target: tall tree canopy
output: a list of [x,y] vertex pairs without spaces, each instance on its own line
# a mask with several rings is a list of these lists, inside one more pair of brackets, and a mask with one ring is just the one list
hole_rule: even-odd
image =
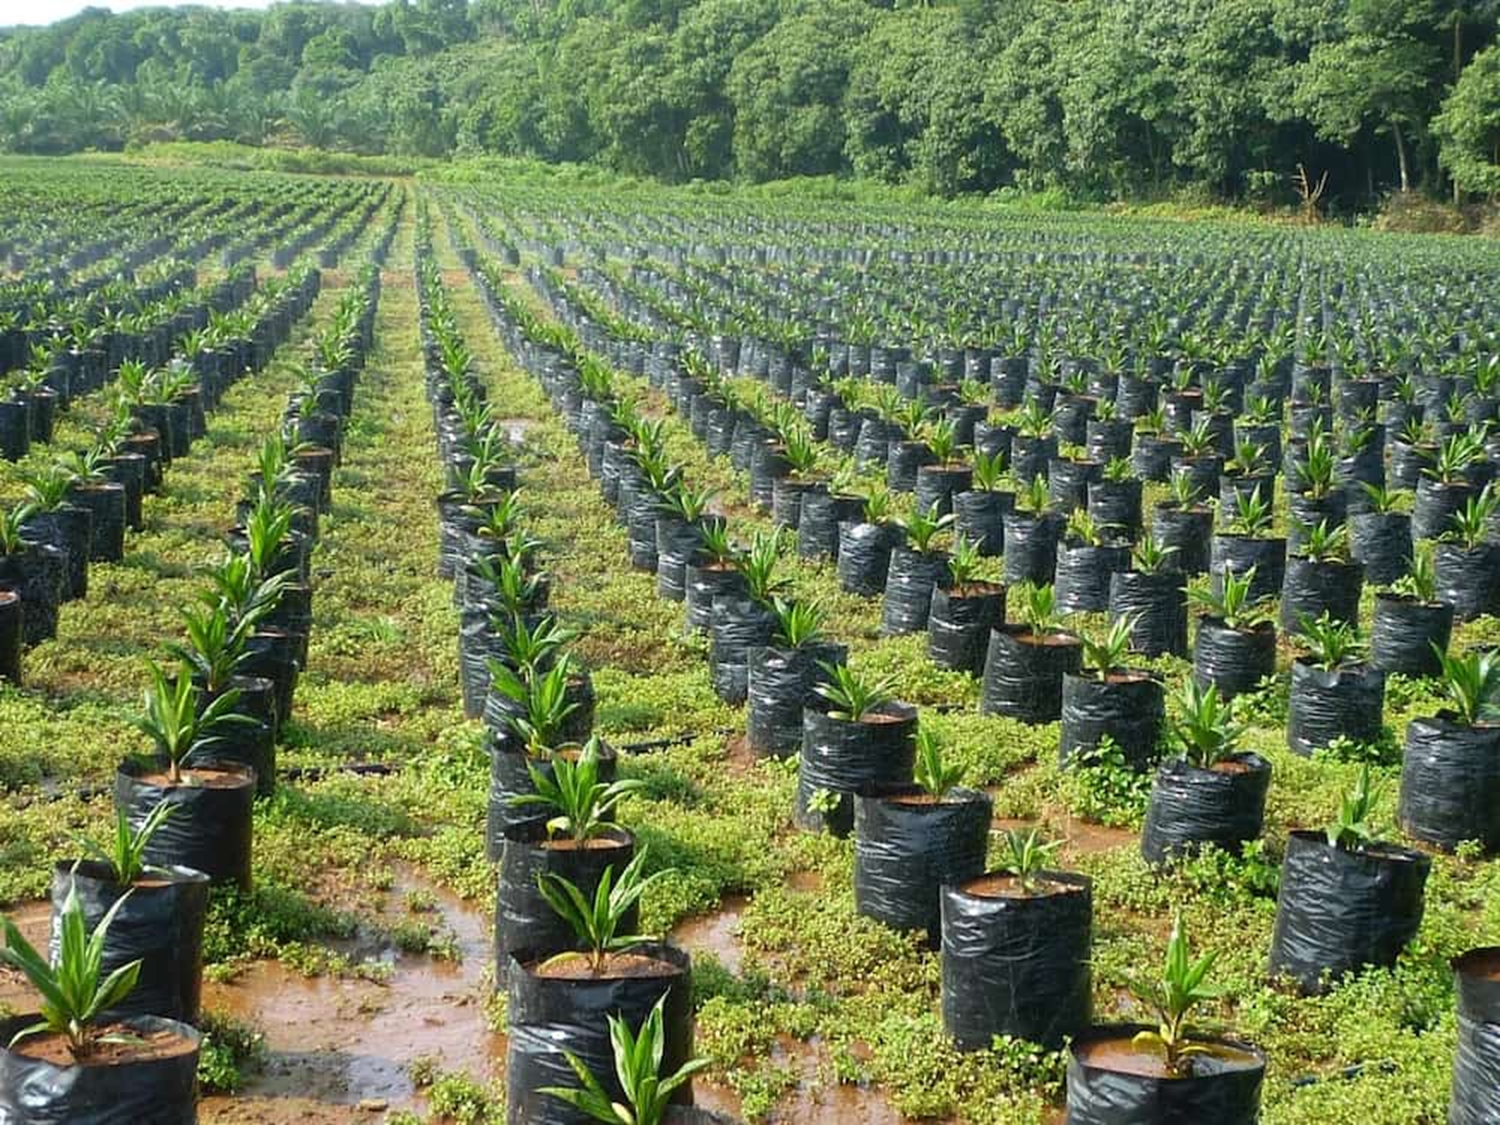
[[95,7],[49,27],[0,29],[0,148],[49,153],[171,139],[225,139],[431,156],[496,154],[554,161],[595,161],[619,171],[671,180],[850,174],[948,196],[1015,185],[1102,199],[1197,187],[1224,198],[1285,189],[1298,164],[1329,174],[1333,193],[1351,205],[1398,186],[1500,194],[1500,60],[1496,43],[1497,0],[835,0],[390,0],[381,6],[286,0],[262,12],[156,7],[116,15]]

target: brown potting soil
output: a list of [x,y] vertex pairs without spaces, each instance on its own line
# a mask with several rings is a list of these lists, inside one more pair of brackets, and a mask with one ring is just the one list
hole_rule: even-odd
[[21,1040],[13,1049],[18,1054],[30,1059],[65,1068],[73,1066],[108,1067],[180,1057],[191,1053],[195,1048],[194,1041],[169,1030],[141,1033],[119,1024],[112,1024],[99,1029],[100,1037],[119,1036],[123,1042],[99,1042],[87,1057],[81,1059],[73,1057],[66,1036],[51,1033],[41,1034]]
[[643,979],[675,976],[681,972],[679,967],[669,962],[637,954],[625,953],[611,953],[604,958],[600,972],[596,973],[588,956],[583,954],[565,956],[537,964],[531,969],[537,977],[548,979],[587,981],[605,979]]

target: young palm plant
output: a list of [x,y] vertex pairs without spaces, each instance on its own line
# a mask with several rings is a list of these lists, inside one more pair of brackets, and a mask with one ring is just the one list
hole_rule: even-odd
[[1189,764],[1202,769],[1209,769],[1238,752],[1238,744],[1246,728],[1235,718],[1233,704],[1222,700],[1216,685],[1203,686],[1191,677],[1186,681],[1179,699],[1179,713],[1171,722],[1171,738]]
[[584,1062],[571,1052],[565,1052],[565,1057],[582,1085],[581,1089],[561,1087],[541,1087],[540,1092],[558,1099],[603,1125],[662,1125],[675,1092],[691,1081],[692,1075],[709,1064],[707,1059],[691,1059],[671,1076],[660,1075],[665,1048],[664,1009],[666,999],[663,995],[648,1015],[638,1034],[632,1034],[624,1019],[614,1015],[609,1016],[609,1026],[616,1078],[624,1095],[623,1103],[614,1100]]
[[97,1025],[100,1014],[120,1004],[135,988],[141,968],[139,959],[122,966],[107,975],[102,971],[108,930],[131,892],[116,900],[91,933],[86,932],[85,912],[75,886],[70,889],[60,914],[60,942],[56,966],[51,965],[28,943],[11,920],[4,920],[5,949],[0,950],[0,962],[18,970],[39,994],[41,1019],[17,1032],[8,1046],[38,1034],[54,1034],[64,1038],[75,1061],[90,1059],[100,1044],[124,1042],[124,1037],[102,1035]]
[[1365,763],[1352,789],[1343,796],[1336,818],[1326,829],[1328,845],[1348,851],[1356,851],[1374,842],[1376,838],[1373,816],[1375,805],[1381,797],[1385,787],[1383,783],[1373,780],[1369,763]]
[[127,811],[123,808],[116,809],[114,833],[105,844],[86,836],[79,836],[78,841],[85,854],[110,869],[114,883],[118,886],[129,887],[148,869],[143,855],[150,840],[175,812],[178,807],[172,803],[163,800],[154,807],[137,830],[132,828]]
[[862,676],[847,665],[820,661],[819,666],[828,677],[828,682],[816,684],[815,690],[832,708],[827,712],[831,718],[847,722],[859,722],[893,700],[894,681],[890,678],[874,679]]
[[[643,944],[649,940],[647,936],[620,932],[623,923],[646,890],[672,872],[669,868],[647,877],[642,874],[649,850],[643,847],[626,867],[617,874],[614,865],[604,869],[592,900],[567,878],[546,872],[538,877],[539,890],[553,908],[572,928],[594,976],[604,973],[608,955]],[[548,959],[550,964],[574,957],[577,953],[565,952]]]
[[550,835],[567,837],[580,847],[609,828],[612,811],[621,799],[645,787],[642,781],[622,779],[607,783],[599,779],[599,741],[595,738],[590,740],[575,762],[561,755],[552,758],[550,775],[530,761],[526,765],[536,792],[511,796],[510,803],[516,806],[543,806],[556,811],[545,826]]
[[776,595],[790,586],[790,580],[776,574],[780,558],[781,538],[778,531],[767,532],[758,532],[754,535],[750,548],[739,561],[739,569],[744,579],[747,592],[751,598],[765,605],[772,605]]
[[1061,617],[1058,613],[1054,587],[1050,584],[1023,583],[1017,590],[1020,599],[1022,620],[1031,634],[1038,637],[1054,634],[1061,625]]
[[783,649],[795,649],[815,644],[823,639],[824,614],[815,603],[777,598],[772,602],[776,621],[771,643]]
[[181,785],[184,779],[183,771],[197,757],[220,740],[222,731],[229,726],[254,724],[255,719],[232,712],[241,695],[237,689],[226,690],[206,705],[201,705],[201,692],[194,683],[190,668],[180,667],[175,677],[170,678],[153,660],[149,664],[151,684],[146,691],[143,714],[134,720],[134,725],[151,740],[158,756],[164,761],[170,784]]
[[1189,588],[1189,601],[1206,611],[1210,616],[1219,618],[1228,629],[1239,631],[1250,631],[1266,620],[1268,611],[1265,599],[1251,599],[1256,569],[1253,565],[1242,574],[1237,574],[1226,568],[1222,575],[1219,592],[1215,593],[1210,586]]
[[1316,620],[1300,614],[1298,625],[1299,638],[1306,651],[1303,662],[1328,671],[1333,671],[1349,663],[1357,662],[1366,650],[1355,626],[1347,622],[1334,619],[1325,611]]
[[1122,615],[1113,619],[1104,635],[1095,637],[1087,633],[1082,637],[1083,659],[1084,667],[1091,670],[1101,681],[1107,679],[1111,672],[1123,667],[1131,645],[1132,633],[1137,620],[1136,615]]
[[550,759],[554,750],[562,744],[566,720],[579,706],[568,699],[569,681],[573,670],[571,657],[563,653],[546,671],[533,668],[516,671],[494,660],[489,663],[492,688],[510,702],[514,710],[507,713],[505,721],[510,729],[521,741],[529,755]]
[[1490,720],[1500,712],[1500,653],[1472,651],[1462,655],[1439,654],[1442,666],[1442,686],[1455,716],[1462,725],[1471,726]]
[[999,863],[999,869],[1014,876],[1019,884],[1023,894],[1032,895],[1039,890],[1039,874],[1048,868],[1062,844],[1061,840],[1049,842],[1045,841],[1039,828],[1034,826],[1025,830],[1007,830],[1002,837],[1002,850]]
[[1137,1048],[1160,1053],[1167,1071],[1176,1077],[1188,1074],[1192,1057],[1211,1052],[1210,1046],[1193,1042],[1188,1035],[1186,1023],[1193,1010],[1200,1005],[1218,997],[1219,991],[1205,983],[1216,961],[1216,954],[1211,951],[1196,959],[1192,959],[1182,917],[1177,915],[1168,942],[1162,976],[1157,980],[1132,982],[1132,992],[1152,1009],[1158,1026],[1155,1030],[1138,1032],[1133,1042]]
[[945,762],[943,747],[936,735],[927,727],[919,727],[916,740],[916,752],[914,768],[914,779],[920,788],[936,801],[941,802],[951,790],[961,784],[965,770],[961,765]]
[[935,503],[925,512],[918,511],[902,523],[912,548],[924,555],[935,548],[937,536],[947,529],[954,521],[953,514],[939,515]]

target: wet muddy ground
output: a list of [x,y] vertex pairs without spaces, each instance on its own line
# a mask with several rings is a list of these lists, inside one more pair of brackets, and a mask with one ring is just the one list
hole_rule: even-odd
[[485,1006],[490,986],[491,939],[488,915],[404,870],[386,896],[384,916],[398,922],[414,891],[433,906],[424,919],[450,935],[455,959],[403,953],[391,947],[361,948],[357,938],[352,953],[385,967],[386,980],[305,978],[275,962],[258,962],[230,983],[206,985],[204,1007],[251,1022],[263,1030],[267,1052],[265,1066],[235,1096],[206,1099],[199,1118],[207,1125],[219,1122],[249,1123],[378,1121],[384,1110],[419,1107],[421,1100],[410,1075],[413,1062],[430,1061],[441,1071],[463,1071],[482,1080],[503,1069],[503,1038],[489,1031]]
[[[206,1097],[199,1113],[204,1125],[330,1125],[382,1121],[395,1109],[423,1109],[423,1098],[412,1077],[413,1064],[430,1064],[440,1071],[461,1071],[485,1085],[504,1074],[505,1037],[490,1030],[486,1011],[491,985],[492,935],[489,914],[434,885],[413,870],[402,868],[380,901],[379,920],[388,927],[416,921],[432,928],[451,957],[401,952],[380,933],[361,934],[337,948],[366,972],[351,977],[307,977],[275,961],[255,962],[229,982],[206,982],[203,1008],[249,1022],[264,1033],[266,1060],[236,1095]],[[895,1125],[904,1120],[879,1091],[832,1082],[826,1054],[817,1044],[786,1039],[775,1054],[799,1079],[768,1120],[775,1125]],[[732,895],[714,911],[681,921],[672,931],[673,940],[699,957],[713,955],[729,972],[740,973],[745,962],[740,926],[749,899]],[[1082,853],[1134,844],[1134,834],[1071,820],[1064,828],[1069,850]],[[24,935],[41,949],[47,940],[49,904],[27,903],[9,913]],[[739,1111],[738,1097],[725,1086],[698,1081],[698,1104],[733,1115]],[[29,991],[17,973],[0,968],[0,1005],[20,1010],[29,1005]],[[790,875],[787,886],[799,892],[816,892],[822,883],[816,872]],[[997,821],[996,829],[1026,827],[1026,821]]]

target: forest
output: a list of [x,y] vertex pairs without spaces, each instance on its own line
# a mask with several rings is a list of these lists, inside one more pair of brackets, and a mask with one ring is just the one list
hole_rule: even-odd
[[850,0],[394,0],[381,6],[290,1],[260,12],[160,7],[116,15],[96,8],[50,26],[0,29],[0,149],[51,154],[180,140],[214,140],[440,158],[497,155],[586,164],[669,182],[835,175],[902,185],[943,198],[1010,188],[1087,200],[1160,197],[1190,192],[1249,204],[1289,202],[1299,164],[1315,180],[1328,173],[1328,201],[1350,210],[1405,188],[1445,198],[1500,193],[1500,51],[1495,0],[968,0],[953,3]]

